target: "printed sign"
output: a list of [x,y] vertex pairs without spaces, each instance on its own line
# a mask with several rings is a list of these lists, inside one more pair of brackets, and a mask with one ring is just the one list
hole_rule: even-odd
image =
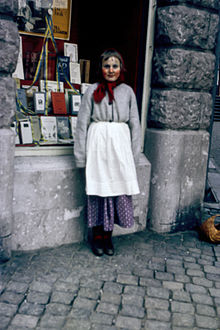
[[46,29],[46,22],[45,18],[48,14],[48,13],[52,15],[53,27],[53,31],[55,39],[69,40],[71,19],[72,0],[40,0],[36,1],[30,0],[19,0],[19,8],[17,17],[17,21],[18,29],[21,34],[27,34],[37,36],[44,36]]

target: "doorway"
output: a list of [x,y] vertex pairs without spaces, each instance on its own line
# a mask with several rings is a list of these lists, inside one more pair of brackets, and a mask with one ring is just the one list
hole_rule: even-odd
[[85,3],[79,0],[74,0],[74,8],[77,2],[78,22],[77,21],[78,30],[78,34],[79,58],[89,59],[91,61],[90,82],[96,82],[96,76],[99,58],[101,53],[108,48],[115,48],[121,53],[125,63],[126,69],[126,81],[135,91],[139,108],[141,107],[143,76],[147,27],[148,7],[148,0],[142,0],[129,2],[125,0],[119,1],[114,0],[104,4],[103,1],[89,2]]

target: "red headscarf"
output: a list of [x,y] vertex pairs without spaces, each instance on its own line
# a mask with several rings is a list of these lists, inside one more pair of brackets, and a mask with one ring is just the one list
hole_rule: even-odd
[[109,82],[103,79],[103,81],[99,83],[98,87],[96,89],[93,94],[94,98],[94,100],[96,103],[100,103],[105,96],[107,91],[109,98],[109,103],[112,103],[114,99],[114,93],[113,89],[124,81],[124,77],[120,77],[125,75],[121,74],[117,81],[111,82]]
[[[100,103],[105,96],[107,91],[109,98],[109,103],[112,103],[114,99],[114,93],[113,89],[124,81],[124,70],[125,72],[123,59],[121,56],[117,51],[113,49],[110,49],[106,51],[101,55],[100,66],[100,81],[96,89],[93,94],[95,103]],[[121,66],[121,70],[119,78],[115,81],[113,82],[109,82],[105,80],[102,74],[101,70],[102,62],[112,56],[116,57],[120,60]]]

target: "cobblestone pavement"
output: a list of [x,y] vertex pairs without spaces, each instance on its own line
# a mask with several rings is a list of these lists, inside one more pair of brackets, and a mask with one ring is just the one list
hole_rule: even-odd
[[105,330],[126,329],[137,330],[141,329],[158,330],[170,329],[174,330],[193,329],[220,329],[220,246],[208,243],[200,240],[196,231],[191,231],[167,235],[161,235],[148,231],[139,233],[113,238],[117,253],[112,257],[107,256],[97,257],[92,254],[87,243],[80,243],[28,253],[16,253],[10,261],[0,266],[0,329],[46,329]]

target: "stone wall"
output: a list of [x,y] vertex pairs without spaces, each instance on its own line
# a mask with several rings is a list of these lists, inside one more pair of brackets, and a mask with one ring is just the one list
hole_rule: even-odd
[[175,1],[167,0],[158,1],[155,35],[155,47],[152,72],[152,90],[145,145],[145,152],[152,165],[152,175],[149,211],[150,225],[152,229],[161,232],[166,232],[195,227],[201,216],[201,206],[204,195],[209,144],[209,129],[213,106],[212,91],[213,90],[216,59],[215,53],[219,22],[218,8],[219,0],[202,1],[190,0]]
[[0,188],[0,241],[0,261],[4,261],[11,257],[11,240],[13,216],[12,211],[13,187],[14,159],[14,134],[10,129],[11,122],[16,106],[15,95],[16,91],[15,82],[11,75],[15,71],[19,49],[19,36],[16,24],[14,20],[17,14],[18,8],[18,4],[17,0],[1,0],[0,3],[0,91],[1,89],[0,98]]
[[[81,241],[87,238],[87,227],[85,223],[85,210],[86,206],[85,191],[85,183],[84,170],[76,168],[74,164],[74,157],[70,155],[65,156],[50,156],[15,157],[14,197],[13,202],[13,210],[14,218],[12,238],[12,250],[30,250],[48,247],[56,247],[60,245]],[[140,231],[145,229],[148,209],[148,204],[151,166],[146,157],[142,154],[137,170],[140,189],[141,193],[133,197],[135,225],[130,229],[125,229],[115,226],[114,231],[114,235],[121,235]]]

